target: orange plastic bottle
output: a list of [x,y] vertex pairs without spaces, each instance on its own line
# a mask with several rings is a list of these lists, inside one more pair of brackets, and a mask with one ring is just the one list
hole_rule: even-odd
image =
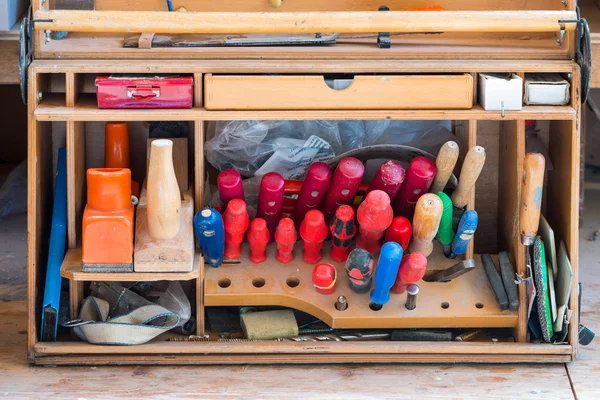
[[87,170],[88,202],[84,211],[82,227],[82,264],[133,264],[134,207],[131,201],[131,171],[126,168],[101,168]]

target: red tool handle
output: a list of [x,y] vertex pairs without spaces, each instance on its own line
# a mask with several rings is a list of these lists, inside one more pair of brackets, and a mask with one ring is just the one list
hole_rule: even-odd
[[223,206],[223,210],[227,208],[229,201],[235,198],[245,201],[244,191],[241,176],[238,171],[231,169],[221,171],[217,178],[217,184],[220,200]]
[[426,271],[427,265],[427,259],[422,253],[416,252],[403,256],[395,283],[391,290],[394,293],[404,293],[408,285],[417,282],[422,279]]
[[386,232],[385,241],[388,242],[392,241],[397,243],[401,246],[404,251],[406,251],[410,242],[412,235],[412,226],[410,221],[404,217],[401,216],[394,218],[391,225]]
[[232,199],[223,215],[223,219],[225,235],[225,250],[224,254],[227,259],[238,259],[241,255],[241,245],[244,239],[245,233],[248,228],[249,220],[246,204],[243,200],[237,199]]
[[411,162],[406,173],[406,178],[394,203],[394,214],[397,216],[403,216],[412,220],[416,204],[418,200],[423,194],[427,193],[435,177],[436,171],[435,163],[428,158],[421,156],[417,156]]
[[267,225],[265,220],[261,218],[257,218],[252,221],[248,235],[248,239],[250,251],[249,259],[255,263],[260,263],[266,261],[266,247],[270,240],[270,236]]
[[304,180],[301,185],[301,187],[295,207],[295,223],[298,230],[306,214],[309,210],[316,209],[320,207],[328,189],[332,173],[330,168],[327,164],[320,162],[315,162],[310,167]]
[[348,157],[341,160],[333,176],[333,179],[326,197],[323,212],[326,221],[330,221],[338,207],[345,204],[352,204],[363,177],[365,169],[361,161],[355,158]]
[[368,193],[365,200],[358,208],[357,217],[359,225],[359,235],[357,239],[356,246],[366,250],[373,254],[378,253],[382,245],[381,241],[386,231],[391,224],[393,219],[393,211],[390,202],[389,196],[384,192],[380,190],[376,190]]
[[284,196],[284,179],[279,173],[271,172],[263,176],[260,185],[257,212],[257,217],[262,218],[266,221],[268,229],[271,235],[271,240],[273,240],[275,231],[280,219],[283,206]]
[[[285,180],[285,195],[296,195],[300,193],[303,181],[299,180]],[[369,184],[360,184],[358,190],[356,194],[361,195],[365,194],[369,188]]]
[[379,189],[387,194],[392,202],[395,199],[405,179],[406,173],[401,164],[395,161],[390,160],[382,164],[372,181],[368,189],[368,193]]

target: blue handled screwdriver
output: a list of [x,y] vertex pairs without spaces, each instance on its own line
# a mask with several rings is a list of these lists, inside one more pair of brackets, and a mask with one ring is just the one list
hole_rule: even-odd
[[370,294],[371,301],[370,308],[375,311],[379,310],[390,300],[390,290],[395,282],[398,272],[403,253],[402,247],[398,243],[392,242],[386,242],[381,249],[378,264],[374,280],[374,287]]
[[195,235],[206,260],[211,267],[217,268],[222,264],[224,253],[224,225],[222,217],[219,212],[212,208],[204,208],[195,215],[193,223]]
[[478,223],[478,213],[474,210],[467,210],[462,216],[459,223],[455,237],[452,243],[450,253],[445,249],[445,255],[449,258],[456,258],[457,255],[462,255],[466,253],[467,247],[469,242],[476,230]]

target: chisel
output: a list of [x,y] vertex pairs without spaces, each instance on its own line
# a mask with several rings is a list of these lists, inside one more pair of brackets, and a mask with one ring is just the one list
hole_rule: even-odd
[[435,193],[443,191],[454,169],[458,159],[459,153],[459,147],[457,143],[453,141],[448,141],[439,150],[436,160],[436,165],[437,171],[430,192]]
[[453,215],[453,205],[450,197],[443,192],[437,192],[436,194],[442,202],[443,208],[442,216],[439,228],[437,233],[435,237],[444,247],[444,252],[449,254],[451,251],[450,247],[455,237],[455,233],[453,229],[452,223]]
[[460,262],[447,269],[440,271],[432,276],[429,277],[427,281],[430,282],[448,282],[470,271],[475,270],[475,263],[473,259],[469,259]]
[[480,146],[474,146],[469,150],[464,159],[459,178],[458,186],[451,196],[452,202],[454,207],[453,226],[456,227],[467,204],[472,191],[485,163],[486,157],[485,149]]
[[374,287],[370,294],[371,303],[369,307],[375,311],[379,310],[390,300],[390,289],[395,283],[403,253],[401,246],[394,242],[387,242],[382,246],[374,279]]
[[325,221],[330,222],[338,207],[345,204],[352,204],[353,201],[363,178],[365,168],[361,161],[355,158],[347,157],[340,161],[335,171],[328,191],[325,198],[323,212]]
[[424,194],[428,192],[430,188],[436,173],[436,168],[435,163],[428,158],[423,156],[417,156],[411,162],[406,172],[406,178],[393,204],[394,212],[394,216],[403,216],[411,220],[414,214],[417,201]]
[[520,232],[522,244],[526,246],[526,270],[533,271],[531,249],[538,231],[541,212],[541,203],[543,192],[543,185],[545,166],[545,158],[539,153],[529,153],[525,155],[524,168],[521,192],[521,197],[519,215]]
[[450,249],[450,253],[444,253],[449,258],[456,258],[456,256],[466,254],[468,244],[475,232],[478,224],[478,213],[474,210],[467,210],[462,216],[459,223],[458,228]]
[[420,197],[416,206],[413,221],[413,238],[409,246],[410,253],[419,252],[426,257],[430,255],[433,249],[433,245],[432,241],[437,233],[442,215],[442,202],[439,197],[434,194],[427,193]]
[[504,286],[499,274],[493,261],[489,254],[482,254],[481,259],[485,271],[488,277],[489,282],[491,286],[498,304],[499,304],[501,311],[509,309],[508,297]]

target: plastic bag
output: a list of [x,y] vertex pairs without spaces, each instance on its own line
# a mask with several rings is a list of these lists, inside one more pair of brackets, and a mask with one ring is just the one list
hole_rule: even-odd
[[206,144],[206,159],[219,171],[230,168],[236,169],[242,176],[249,177],[273,171],[281,173],[286,179],[302,179],[311,163],[319,160],[323,161],[351,150],[371,145],[382,144],[401,144],[419,148],[435,155],[442,144],[455,138],[451,131],[451,121],[333,121],[321,120],[319,121],[222,121],[209,124],[208,135],[209,139]]
[[[313,136],[321,139],[329,145],[331,152],[322,156],[326,158],[341,154],[349,150],[362,147],[365,136],[365,126],[363,121],[335,121],[320,120],[316,121],[222,121],[210,123],[208,131],[210,139],[206,142],[206,159],[218,170],[233,168],[239,171],[244,177],[254,176],[264,163],[278,151],[282,154],[301,148]],[[281,173],[286,177],[291,177],[289,169],[282,165],[277,169],[270,170]],[[370,124],[387,124],[387,122],[373,121]],[[295,173],[297,178],[303,174]]]
[[0,188],[0,217],[4,218],[12,214],[23,213],[27,211],[27,162],[23,160],[16,168],[11,171],[3,185]]

